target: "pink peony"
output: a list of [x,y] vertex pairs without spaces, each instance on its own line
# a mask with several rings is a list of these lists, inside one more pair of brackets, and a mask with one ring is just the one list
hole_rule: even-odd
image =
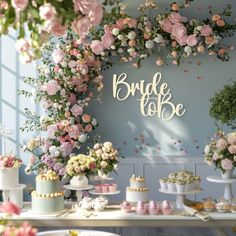
[[236,154],[236,145],[230,145],[228,148],[229,152],[232,154]]
[[104,49],[102,42],[98,40],[93,40],[90,45],[90,47],[94,54],[98,55],[102,53]]
[[58,36],[62,36],[66,34],[67,30],[67,26],[65,26],[61,24],[61,20],[57,19],[55,20],[53,20],[51,30],[50,30],[53,35]]
[[94,26],[99,25],[103,17],[103,9],[101,5],[97,5],[96,8],[95,7],[93,11],[90,11],[89,15],[88,15],[91,22]]
[[49,125],[47,128],[48,136],[52,138],[56,137],[55,136],[55,134],[58,130],[58,129],[57,125],[53,124]]
[[233,163],[230,159],[226,158],[227,159],[223,159],[221,162],[221,165],[224,170],[231,170],[233,167]]
[[196,45],[198,42],[197,37],[196,39],[196,35],[192,34],[193,35],[189,35],[187,39],[187,44],[192,47]]
[[218,140],[216,144],[217,149],[220,151],[225,149],[226,147],[227,149],[228,144],[226,140],[221,138],[221,139]]
[[227,139],[230,144],[232,145],[236,145],[236,132],[232,133],[231,133],[227,135]]
[[186,28],[183,24],[174,24],[172,30],[172,34],[171,32],[172,36],[173,36],[177,39],[179,39],[184,36],[186,36],[187,29]]
[[20,208],[15,204],[11,202],[6,202],[1,205],[0,206],[0,212],[11,214],[19,215],[20,213]]
[[23,38],[21,38],[17,40],[15,46],[17,51],[20,52],[24,52],[28,51],[28,50],[30,46],[28,42]]
[[88,17],[89,16],[83,16],[85,17],[80,17],[76,19],[72,22],[72,28],[75,33],[82,39],[87,35],[91,26],[91,23]]
[[66,157],[70,155],[72,151],[72,144],[68,142],[65,142],[61,144],[60,149],[61,147],[63,157]]
[[104,48],[109,49],[112,45],[114,43],[114,39],[112,35],[108,33],[105,33],[101,38],[102,46],[103,44]]
[[40,6],[39,11],[40,18],[44,20],[52,21],[55,17],[57,13],[55,7],[53,6],[49,3],[45,3],[44,5]]
[[171,22],[175,24],[178,23],[182,22],[186,22],[188,20],[186,18],[181,16],[180,14],[176,12],[172,12],[168,17],[168,18]]
[[186,35],[185,35],[181,36],[181,37],[177,39],[178,44],[181,46],[183,46],[187,44],[187,42],[188,36]]
[[64,52],[60,49],[55,49],[52,54],[52,58],[54,62],[54,63],[58,64],[63,60],[64,56]]
[[13,7],[14,8],[18,11],[22,11],[26,8],[28,4],[28,0],[11,0],[11,3]]
[[201,35],[202,35],[206,37],[210,36],[213,32],[211,27],[208,25],[203,25],[201,31]]
[[83,108],[77,104],[74,104],[70,110],[71,110],[72,114],[76,117],[79,117],[77,116],[82,115],[83,111]]
[[162,29],[166,32],[171,33],[172,31],[173,23],[172,25],[171,21],[166,18],[167,19],[165,19],[161,21],[160,20],[160,25]]
[[42,86],[42,90],[48,93],[48,95],[49,95],[51,96],[56,94],[56,93],[60,88],[60,87],[57,82],[58,81],[52,80],[51,80]]

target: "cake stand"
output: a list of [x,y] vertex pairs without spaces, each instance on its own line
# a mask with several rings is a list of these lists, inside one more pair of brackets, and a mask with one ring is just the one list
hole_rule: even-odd
[[227,200],[229,200],[233,198],[232,188],[232,184],[236,182],[236,177],[235,177],[228,179],[223,179],[222,177],[218,176],[211,176],[207,177],[207,179],[209,182],[219,183],[220,184],[224,184],[224,198]]
[[178,191],[174,192],[171,192],[167,190],[163,189],[161,189],[160,187],[159,192],[167,194],[176,195],[176,208],[181,209],[183,209],[183,203],[186,197],[186,195],[190,195],[199,193],[203,190],[201,189],[197,189],[190,191],[183,192],[181,193],[176,192]]
[[94,188],[94,185],[88,185],[85,187],[77,187],[69,184],[67,185],[62,186],[65,188],[63,189],[67,189],[76,191],[76,195],[78,203],[82,198],[83,194],[82,195],[82,191],[89,190],[90,190]]

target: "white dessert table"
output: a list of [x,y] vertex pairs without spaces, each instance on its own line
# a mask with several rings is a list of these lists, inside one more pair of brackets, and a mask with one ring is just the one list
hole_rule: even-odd
[[[200,218],[189,216],[183,216],[183,210],[177,210],[171,215],[142,215],[137,215],[133,212],[129,213],[124,213],[120,210],[119,205],[110,205],[106,210],[101,212],[97,212],[89,217],[75,213],[64,216],[62,215],[40,215],[34,214],[30,211],[31,203],[25,203],[25,207],[22,212],[19,216],[14,216],[9,220],[12,222],[16,222],[21,223],[25,221],[29,221],[33,226],[38,227],[236,227],[236,214],[230,213],[219,213],[215,212],[209,213],[211,220],[204,222],[199,219]],[[72,204],[66,204],[66,207],[70,208]],[[2,216],[1,212],[0,216]]]

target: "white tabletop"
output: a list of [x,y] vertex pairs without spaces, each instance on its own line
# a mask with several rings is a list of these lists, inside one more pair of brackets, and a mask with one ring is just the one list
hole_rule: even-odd
[[[203,227],[236,226],[236,214],[230,213],[216,213],[218,212],[209,213],[212,219],[207,222],[203,222],[196,217],[186,216],[183,215],[183,210],[178,210],[174,211],[172,215],[145,215],[141,216],[134,213],[136,212],[127,213],[123,213],[120,209],[118,205],[109,206],[106,210],[101,212],[97,212],[89,217],[87,217],[82,214],[73,213],[66,216],[46,215],[41,215],[33,214],[30,210],[30,206],[28,202],[19,217],[15,215],[10,221],[30,221],[33,225],[37,227],[41,226],[56,227],[105,227],[109,224],[109,227],[125,227],[144,226],[149,227],[153,226],[157,227],[174,226],[188,227],[190,226]],[[67,207],[71,207],[68,204]]]

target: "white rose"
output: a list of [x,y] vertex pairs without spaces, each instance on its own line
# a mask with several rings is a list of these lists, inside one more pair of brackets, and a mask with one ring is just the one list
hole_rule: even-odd
[[120,40],[123,40],[124,38],[124,36],[120,34],[119,34],[117,38]]
[[107,153],[103,153],[101,156],[103,160],[107,160],[109,157]]
[[111,148],[112,147],[112,143],[110,142],[104,142],[104,145],[103,143],[104,147]]
[[196,27],[198,31],[201,31],[202,30],[202,26],[198,26]]
[[206,145],[204,151],[205,154],[208,154],[210,150],[210,149],[209,145]]
[[97,120],[96,119],[92,119],[91,124],[94,126],[98,125],[97,124]]
[[96,143],[93,148],[96,150],[100,148],[100,144],[98,143]]
[[185,46],[184,50],[185,52],[186,53],[188,54],[186,55],[191,55],[192,51],[192,48],[189,46]]
[[78,138],[79,142],[84,143],[85,142],[87,138],[85,134],[80,134]]
[[106,163],[108,162],[103,161],[100,163],[102,168],[106,168],[108,164]]
[[53,154],[57,151],[57,147],[55,146],[51,146],[49,149],[50,154]]
[[102,151],[103,150],[99,149],[95,152],[98,157],[100,157],[102,153]]
[[130,40],[135,39],[136,35],[137,34],[133,31],[129,32],[127,36]]
[[112,34],[116,36],[119,34],[119,29],[118,28],[114,28],[112,31]]
[[146,40],[145,47],[148,49],[152,49],[154,46],[154,42],[152,40],[148,40],[147,42]]
[[158,34],[154,39],[153,41],[157,43],[160,43],[164,41],[163,36],[160,34]]

